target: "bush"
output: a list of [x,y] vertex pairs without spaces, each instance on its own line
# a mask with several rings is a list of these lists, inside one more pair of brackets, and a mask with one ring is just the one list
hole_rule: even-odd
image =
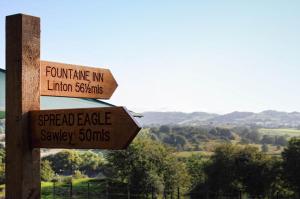
[[5,183],[5,164],[1,163],[0,166],[0,183],[3,184]]
[[263,144],[261,147],[262,152],[267,153],[269,150],[269,148],[267,144]]
[[60,175],[73,175],[75,170],[80,170],[78,171],[83,172],[89,176],[93,177],[97,175],[100,171],[104,163],[103,157],[100,155],[91,151],[81,152],[74,150],[64,150],[57,153],[43,158],[43,160],[47,160],[50,162],[54,172]]
[[51,163],[47,160],[43,160],[41,163],[41,180],[44,181],[51,181],[54,177],[55,174],[51,166]]
[[74,179],[87,178],[87,176],[79,170],[75,170],[73,176]]

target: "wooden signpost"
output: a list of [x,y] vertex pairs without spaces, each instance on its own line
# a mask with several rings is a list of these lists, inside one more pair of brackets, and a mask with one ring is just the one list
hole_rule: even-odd
[[109,99],[117,87],[117,83],[111,73],[109,69],[95,68],[82,66],[70,64],[66,64],[46,61],[41,61],[41,95],[48,96],[60,96],[73,97],[88,98]]
[[40,149],[33,149],[30,145],[30,137],[28,112],[31,110],[40,110],[40,72],[40,19],[36,17],[20,14],[6,17],[6,107],[5,111],[6,115],[6,125],[5,130],[6,138],[6,163],[5,167],[6,199],[36,199],[40,198]]
[[71,109],[57,110],[52,110],[34,111],[30,112],[31,118],[30,117],[32,138],[32,146],[36,148],[66,148],[89,149],[124,149],[128,146],[139,131],[141,129],[129,112],[123,107],[108,107],[106,108]]
[[6,130],[6,199],[40,199],[40,148],[98,149],[125,149],[137,134],[141,128],[127,110],[123,107],[115,107],[80,109],[46,110],[40,111],[40,95],[90,98],[109,99],[117,87],[116,81],[108,69],[96,68],[45,61],[40,61],[40,18],[21,14],[6,16]]

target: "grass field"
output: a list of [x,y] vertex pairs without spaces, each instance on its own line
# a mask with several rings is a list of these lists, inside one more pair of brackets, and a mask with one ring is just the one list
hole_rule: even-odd
[[194,155],[200,155],[206,157],[208,157],[212,155],[212,152],[198,151],[179,151],[181,152],[177,152],[174,154],[178,157],[186,158],[191,156]]
[[[66,183],[58,182],[55,183],[55,188],[53,182],[42,182],[41,187],[42,194],[41,199],[65,199],[69,198],[78,199],[84,199],[91,198],[89,199],[110,198],[128,198],[128,192],[126,184],[115,181],[106,182],[106,181],[89,178],[83,178],[79,179],[72,179],[72,189],[70,187],[70,183]],[[146,195],[135,194],[131,192],[129,196],[135,196],[135,198],[141,198]],[[0,196],[4,196],[4,185],[0,185],[1,191]],[[162,193],[158,194],[158,199],[163,199]],[[148,191],[147,198],[151,198],[151,191]],[[108,189],[108,184],[110,184]],[[73,191],[71,195],[71,190]]]
[[[200,155],[203,157],[209,157],[214,154],[214,149],[219,146],[223,143],[229,143],[240,146],[250,146],[258,148],[260,151],[262,147],[262,144],[239,144],[237,140],[233,140],[229,142],[228,142],[212,140],[202,144],[202,146],[203,150],[195,151],[179,151],[175,153],[176,156],[180,158],[187,158],[193,155]],[[276,155],[274,156],[280,155],[284,148],[283,147],[279,147],[272,145],[269,144],[268,147],[268,152],[265,154],[272,155]]]
[[260,130],[259,128],[259,132],[264,135],[269,134],[267,135],[279,136],[296,137],[300,136],[300,131],[299,129],[287,128],[270,129],[265,128],[261,128]]
[[[55,185],[55,189],[54,187],[54,183],[52,182],[42,182],[42,199],[53,199],[53,194],[55,191],[55,198],[58,199],[66,198],[70,197],[70,193],[71,187],[69,183],[64,183],[56,182]],[[88,192],[88,182],[92,180],[93,179],[88,178],[85,178],[81,179],[73,179],[72,182],[72,196],[77,199],[82,199],[87,198]],[[96,191],[99,191],[99,186],[96,190],[91,187],[90,191],[89,189],[91,195],[95,194]]]
[[[87,178],[83,178],[81,179],[73,179],[72,182],[72,194],[73,198],[80,199],[86,199],[88,194],[88,188],[91,197],[96,198],[98,198],[94,196],[97,196],[103,191],[102,187],[106,187],[104,186],[100,186],[94,183],[91,183],[89,188],[88,186],[88,182],[92,182],[93,180],[94,179]],[[55,199],[62,199],[69,198],[70,196],[70,184],[68,183],[55,182],[55,188],[53,187],[54,183],[52,182],[42,182],[41,187],[42,195],[41,199],[53,199],[53,194],[55,191]],[[5,185],[0,185],[0,196],[4,196],[4,189]]]

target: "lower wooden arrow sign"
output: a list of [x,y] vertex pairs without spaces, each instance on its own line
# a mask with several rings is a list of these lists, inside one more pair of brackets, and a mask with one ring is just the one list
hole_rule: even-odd
[[125,107],[106,107],[104,108],[72,109],[52,110],[31,111],[30,115],[31,136],[32,148],[49,148],[96,149],[125,149],[131,142],[140,130],[141,128]]

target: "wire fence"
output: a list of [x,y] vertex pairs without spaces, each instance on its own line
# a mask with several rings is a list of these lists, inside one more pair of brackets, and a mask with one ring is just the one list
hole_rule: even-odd
[[179,187],[174,190],[165,190],[160,192],[156,190],[152,187],[140,189],[130,187],[129,185],[121,186],[116,186],[112,184],[105,182],[89,182],[77,184],[73,184],[72,182],[64,183],[66,182],[53,182],[52,186],[47,189],[43,189],[42,198],[49,199],[299,199],[299,196],[289,197],[284,197],[284,195],[279,192],[268,196],[264,195],[260,195],[252,196],[245,193],[241,191],[230,193],[218,193],[207,191],[198,191],[188,192],[184,193]]
[[154,199],[158,198],[165,199],[175,199],[184,198],[180,191],[180,188],[173,190],[164,191],[161,193],[151,187],[145,189],[145,188],[141,189],[133,188],[127,185],[125,186],[114,186],[109,183],[99,182],[90,182],[78,184],[74,184],[70,182],[67,183],[63,182],[53,182],[52,186],[46,189],[44,188],[42,192],[42,198],[53,199]]
[[247,193],[242,191],[238,191],[230,193],[215,192],[209,191],[192,191],[194,192],[189,192],[187,195],[192,199],[298,199],[300,198],[296,195],[288,197],[285,194],[278,192],[267,194],[250,195]]

